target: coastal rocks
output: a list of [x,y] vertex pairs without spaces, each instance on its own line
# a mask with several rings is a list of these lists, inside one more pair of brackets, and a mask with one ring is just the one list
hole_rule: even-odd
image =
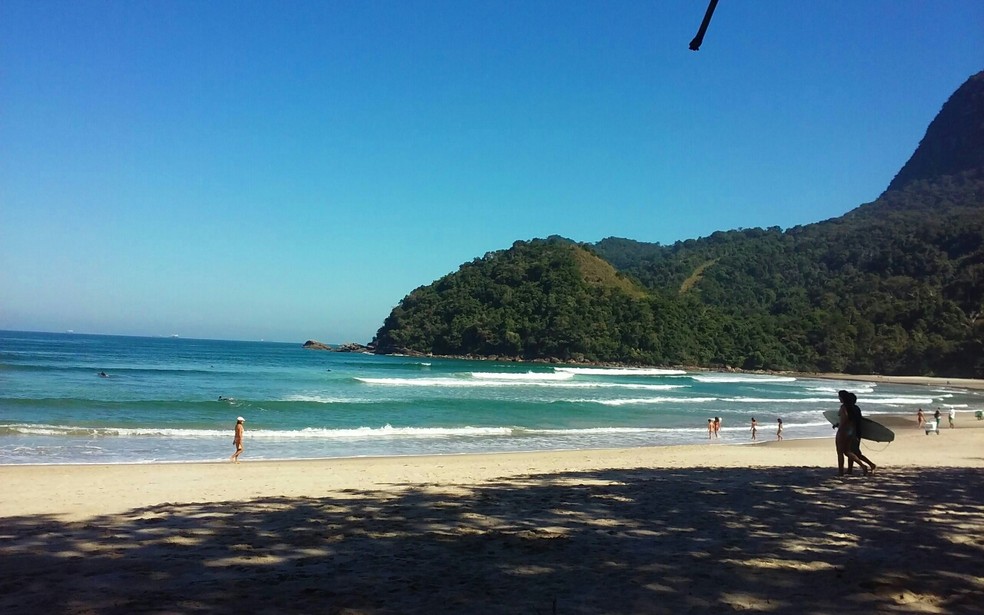
[[335,347],[313,340],[308,340],[301,347],[314,350],[325,350],[335,352],[358,353],[372,353],[373,347],[351,342],[345,343]]
[[367,353],[372,352],[372,348],[368,346],[351,342],[349,342],[332,349],[336,352],[344,352]]

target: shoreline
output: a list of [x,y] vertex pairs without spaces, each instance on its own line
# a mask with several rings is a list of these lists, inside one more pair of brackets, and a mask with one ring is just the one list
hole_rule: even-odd
[[[622,448],[576,449],[551,451],[264,460],[250,460],[248,448],[238,465],[224,461],[159,462],[98,464],[0,465],[0,478],[9,496],[0,500],[0,518],[43,514],[77,520],[172,501],[243,501],[252,497],[271,496],[303,497],[311,493],[344,489],[392,489],[397,484],[402,489],[431,485],[457,486],[552,472],[581,472],[607,469],[754,468],[836,468],[832,437],[777,440],[771,430],[761,428],[759,441],[731,439],[706,443]],[[984,421],[977,421],[967,412],[958,418],[956,429],[940,426],[940,435],[924,433],[911,417],[897,414],[871,415],[896,433],[894,443],[861,443],[878,464],[887,468],[936,467],[984,468]]]
[[829,380],[838,380],[864,382],[932,386],[947,386],[972,390],[984,390],[984,379],[953,378],[920,376],[895,376],[873,375],[857,375],[833,373],[812,373],[788,372],[789,375]]
[[323,612],[341,615],[569,613],[802,612],[870,613],[874,612],[973,613],[984,600],[984,581],[978,571],[984,549],[984,421],[960,420],[955,428],[927,436],[906,416],[891,419],[897,438],[889,445],[861,446],[880,467],[873,476],[837,476],[833,438],[552,452],[262,461],[215,462],[0,467],[0,612],[15,613],[234,612]]

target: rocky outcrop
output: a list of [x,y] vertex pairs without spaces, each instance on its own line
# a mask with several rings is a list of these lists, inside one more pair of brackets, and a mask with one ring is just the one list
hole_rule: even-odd
[[351,353],[372,353],[375,349],[371,346],[367,346],[359,343],[349,342],[334,347],[314,340],[308,340],[303,344],[303,348],[317,350],[325,350],[334,352]]
[[949,99],[929,126],[917,149],[888,187],[888,191],[903,189],[905,185],[914,181],[957,175],[970,171],[979,171],[984,165],[984,76],[984,70],[968,79]]
[[344,352],[367,353],[372,352],[372,348],[368,346],[352,342],[348,342],[340,345],[333,349],[336,352]]

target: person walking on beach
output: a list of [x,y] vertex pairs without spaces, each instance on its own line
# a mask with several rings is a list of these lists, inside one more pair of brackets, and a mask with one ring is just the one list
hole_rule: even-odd
[[784,438],[782,436],[783,426],[783,422],[781,418],[777,418],[777,420],[778,426],[776,436],[777,434],[777,440],[780,441]]
[[751,419],[751,436],[752,440],[756,440],[757,428],[757,422],[756,420],[753,416]]
[[714,417],[713,425],[713,429],[714,437],[718,439],[721,423],[720,417]]
[[923,412],[921,408],[919,408],[917,412],[917,428],[921,428],[925,420]]
[[936,423],[936,427],[938,431],[940,421],[941,419],[941,413],[939,407],[938,407],[934,413],[934,419]]
[[951,429],[954,428],[955,414],[956,414],[955,409],[956,408],[951,407],[949,411],[948,416],[949,426]]
[[234,453],[230,458],[231,462],[238,463],[238,459],[243,450],[244,425],[245,419],[241,416],[237,418],[237,422],[235,427],[234,442],[236,449]]
[[853,463],[857,463],[865,475],[875,470],[877,466],[861,453],[860,447],[861,431],[861,410],[856,404],[857,396],[845,390],[838,391],[838,397],[841,402],[838,414],[837,432],[835,438],[835,446],[838,458],[838,471],[841,476],[845,475],[844,464],[845,457],[847,461],[847,474],[853,473]]
[[868,473],[873,473],[877,466],[861,452],[860,445],[863,433],[862,424],[862,413],[857,403],[857,397],[854,393],[849,393],[849,398],[850,404],[848,408],[848,414],[854,424],[855,434],[852,451],[859,461],[868,464]]

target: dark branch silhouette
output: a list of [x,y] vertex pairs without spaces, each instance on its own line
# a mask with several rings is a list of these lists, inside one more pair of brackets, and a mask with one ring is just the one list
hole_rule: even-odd
[[709,4],[702,22],[696,35],[690,43],[689,48],[694,51],[698,51],[703,41],[707,29],[717,4],[719,0],[710,0]]

